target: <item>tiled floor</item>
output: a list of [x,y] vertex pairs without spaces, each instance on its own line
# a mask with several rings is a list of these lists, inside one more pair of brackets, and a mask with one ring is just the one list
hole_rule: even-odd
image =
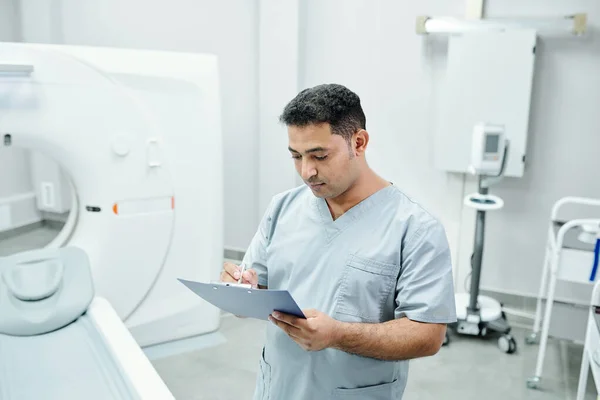
[[[404,400],[475,399],[497,400],[540,399],[554,400],[575,399],[582,348],[576,345],[550,340],[541,389],[533,390],[526,388],[526,379],[533,373],[538,346],[524,345],[525,330],[514,329],[514,335],[518,342],[518,352],[509,356],[499,350],[494,339],[483,339],[453,336],[450,345],[444,348],[434,357],[411,361],[409,379]],[[215,347],[153,361],[156,368],[177,399],[202,400],[240,400],[252,398],[265,324],[259,321],[229,317],[223,317],[221,332],[228,342]],[[590,378],[586,400],[594,400],[596,396]]]

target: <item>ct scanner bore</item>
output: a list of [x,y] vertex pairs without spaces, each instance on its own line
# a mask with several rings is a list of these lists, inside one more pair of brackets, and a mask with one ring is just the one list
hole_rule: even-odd
[[215,331],[219,323],[219,310],[195,297],[178,282],[177,277],[207,282],[218,278],[223,259],[222,218],[222,147],[220,102],[217,58],[209,55],[68,46],[0,43],[0,134],[4,138],[2,144],[38,151],[58,161],[72,180],[74,197],[71,215],[64,229],[51,246],[73,245],[84,249],[90,257],[94,283],[98,295],[106,298],[124,321],[140,345],[144,346]]
[[12,146],[11,134],[5,134],[0,147],[0,163],[4,171],[0,170],[0,256],[7,256],[20,252],[37,249],[44,247],[51,248],[61,247],[67,242],[76,224],[78,211],[77,197],[71,179],[57,162],[41,153]]

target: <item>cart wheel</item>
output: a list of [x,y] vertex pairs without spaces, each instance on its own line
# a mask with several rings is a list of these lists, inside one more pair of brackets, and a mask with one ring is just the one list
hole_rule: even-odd
[[449,344],[450,340],[450,338],[447,332],[446,332],[444,340],[442,346],[447,346]]
[[501,350],[506,353],[511,354],[515,352],[517,348],[517,345],[515,339],[510,335],[507,334],[502,336],[498,339],[498,345]]

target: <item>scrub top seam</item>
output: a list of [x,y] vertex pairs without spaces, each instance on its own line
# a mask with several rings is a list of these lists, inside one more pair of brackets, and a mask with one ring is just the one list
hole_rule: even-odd
[[[319,204],[319,200],[325,202],[325,208],[327,204],[325,199],[315,198],[315,204],[322,220],[326,225],[325,230],[328,245],[338,236],[349,228],[356,221],[364,217],[364,215],[385,200],[395,195],[399,195],[400,193],[395,186],[388,186],[375,193],[358,204],[343,214],[348,221],[341,227],[335,226],[336,221],[327,221],[331,218],[330,214],[327,219],[323,214],[324,210]],[[335,229],[334,233],[329,232],[330,229]],[[334,225],[332,227],[326,226],[330,224]]]

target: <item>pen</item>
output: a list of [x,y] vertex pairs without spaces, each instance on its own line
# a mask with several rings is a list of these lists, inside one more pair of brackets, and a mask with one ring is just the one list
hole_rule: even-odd
[[242,284],[243,274],[245,270],[245,264],[243,263],[242,262],[241,267],[240,276],[238,280],[238,284]]

